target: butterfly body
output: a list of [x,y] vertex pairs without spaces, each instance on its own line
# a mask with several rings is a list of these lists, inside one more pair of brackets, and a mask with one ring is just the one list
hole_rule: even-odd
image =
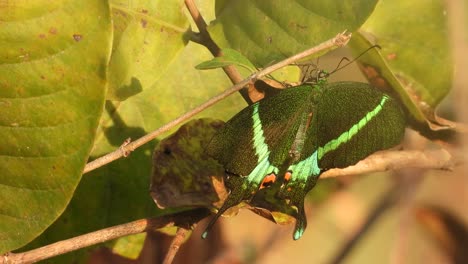
[[352,165],[376,151],[394,146],[400,142],[404,132],[405,123],[403,113],[393,99],[364,83],[350,82],[327,83],[323,80],[313,84],[306,84],[286,89],[274,96],[256,103],[244,109],[227,122],[224,128],[216,134],[207,148],[208,153],[219,161],[230,175],[227,182],[231,192],[225,202],[209,225],[207,231],[223,212],[243,201],[250,201],[259,190],[273,188],[275,197],[288,203],[291,207],[295,208],[296,226],[293,236],[295,240],[301,237],[306,227],[306,219],[304,209],[304,197],[313,188],[321,173],[329,168],[341,168]]

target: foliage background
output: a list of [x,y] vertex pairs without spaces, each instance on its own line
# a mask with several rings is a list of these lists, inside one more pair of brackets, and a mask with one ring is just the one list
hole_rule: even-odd
[[[137,138],[169,121],[229,86],[228,80],[221,71],[194,71],[193,66],[212,57],[206,49],[187,40],[186,29],[190,21],[180,10],[184,9],[182,1],[116,1],[111,1],[114,31],[112,40],[108,35],[101,35],[103,48],[112,44],[112,56],[109,64],[107,100],[91,154],[91,159],[118,148],[127,137]],[[14,211],[47,218],[38,228],[28,229],[23,227],[31,222],[25,222],[19,217],[5,228],[15,227],[21,235],[12,244],[0,242],[1,249],[9,250],[25,244],[44,230],[44,224],[55,222],[44,233],[26,247],[31,248],[124,222],[159,214],[147,192],[151,167],[151,153],[156,141],[133,152],[130,157],[115,162],[85,175],[73,193],[80,176],[76,174],[60,188],[64,195],[61,199],[46,199],[39,193],[34,205],[23,199],[23,193],[12,193],[0,188],[1,221],[13,214],[5,210],[7,201],[15,201]],[[281,263],[287,260],[301,262],[326,262],[364,220],[371,208],[394,182],[390,174],[381,174],[332,180],[323,180],[318,184],[339,189],[323,202],[308,203],[309,229],[300,241],[291,241],[291,226],[277,226],[247,211],[242,211],[237,217],[222,221],[224,237],[215,239],[224,247],[214,257],[248,261]],[[468,199],[466,174],[462,166],[451,172],[424,172],[424,181],[418,188],[404,196],[398,206],[386,212],[347,260],[352,263],[359,263],[385,260],[389,262],[404,260],[411,263],[432,258],[436,263],[447,261],[447,256],[434,233],[423,218],[415,218],[421,205],[430,204],[448,208],[462,222],[466,223],[468,219],[464,205]],[[412,51],[410,65],[421,62],[424,66],[419,75],[431,84],[441,80],[440,86],[451,84],[447,65],[430,55],[437,51],[417,44],[405,50]],[[40,77],[34,64],[41,60],[10,61],[14,57],[8,48],[1,58],[0,73],[3,79],[2,86],[7,87],[8,81],[20,78]],[[21,26],[22,19],[45,18],[39,14],[52,14],[52,21],[64,23],[61,16],[50,10],[62,10],[73,13],[88,12],[90,20],[84,23],[94,24],[96,16],[88,8],[94,4],[83,1],[74,12],[58,4],[44,4],[47,8],[40,9],[29,8],[25,14],[16,15],[0,4],[0,14],[10,14]],[[237,45],[242,52],[253,50],[246,36],[229,36],[235,29],[219,29],[223,19],[233,26],[236,16],[227,14],[209,29],[220,45]],[[246,105],[237,94],[199,115],[226,120]],[[449,116],[468,112],[456,108],[466,97],[463,81],[454,79],[454,95],[446,98],[444,113]],[[447,4],[450,33],[451,45],[466,45],[466,39],[458,39],[459,35],[467,35],[466,28],[449,14],[456,12],[455,4]],[[437,31],[427,25],[437,26],[437,21],[413,15],[423,21],[419,27],[398,31],[414,37],[419,32],[429,33],[416,40],[438,39]],[[9,184],[16,175],[7,159],[12,156],[23,157],[22,152],[5,155],[5,149],[12,148],[6,141],[3,145],[1,188]],[[82,59],[98,49],[93,45],[80,49],[81,55],[57,61],[75,66],[66,75],[90,62]],[[341,31],[332,26],[328,28],[322,27],[316,34],[308,34],[304,43],[313,43],[320,40],[312,38],[319,36],[323,41]],[[238,1],[229,8],[229,1],[218,1],[216,8],[228,10],[243,9],[253,13],[256,9],[244,1]],[[13,43],[7,41],[16,27],[4,27],[0,34],[3,47],[21,48],[24,42]],[[349,69],[333,76],[333,80],[364,80],[357,69]],[[88,249],[57,257],[54,262],[88,259]],[[214,19],[213,1],[196,1],[207,21]],[[327,56],[330,62],[320,61],[320,67],[332,69],[343,55],[339,50]],[[415,148],[424,148],[428,143],[410,132],[407,141]],[[39,49],[29,53],[45,59],[44,65],[57,58],[50,50],[44,53]],[[262,57],[260,48],[260,55],[251,55],[258,63],[267,64],[280,58]],[[38,81],[23,84],[27,92],[38,91]],[[96,88],[102,105],[105,87],[104,83],[96,83]],[[142,246],[141,237],[136,237],[134,251],[126,254],[135,256]],[[84,166],[84,159],[91,146],[88,142],[79,161],[73,166]],[[31,140],[32,144],[55,141],[39,135]],[[75,83],[90,84],[76,79],[78,75],[64,83],[72,87],[78,87]],[[8,138],[19,130],[2,128],[3,138]],[[18,66],[20,74],[8,79],[11,65]],[[78,28],[65,30],[70,44],[75,40],[70,38]],[[50,181],[49,175],[35,177],[40,184]],[[2,91],[2,102],[11,102],[11,96]],[[419,1],[412,1],[408,9],[417,11]],[[117,252],[122,239],[109,244]],[[277,19],[298,15],[292,12],[278,15]],[[190,241],[181,252],[180,262],[190,247]],[[62,79],[53,80],[48,85],[64,84]],[[37,176],[37,167],[31,167],[27,172]],[[1,23],[14,23],[6,16],[2,16]],[[58,51],[65,50],[61,41],[55,46]],[[292,45],[286,40],[292,36],[283,36],[284,46]],[[244,26],[251,27],[253,21],[243,20]],[[361,1],[362,6],[372,5],[372,1]],[[298,50],[304,49],[308,44],[294,46]],[[38,42],[27,35],[34,47]],[[39,30],[32,35],[36,38],[41,36]],[[462,57],[466,58],[466,54],[456,54],[455,58]],[[190,240],[198,240],[200,235],[194,235]],[[433,5],[437,7],[441,3],[434,0]],[[441,97],[449,90],[445,86]],[[26,177],[22,183],[32,183]],[[466,120],[466,116],[459,116],[459,120]],[[11,121],[3,118],[3,125]],[[283,52],[283,46],[278,45],[278,50]],[[18,112],[4,110],[12,115]],[[0,238],[8,233],[2,230]],[[33,211],[34,206],[43,210]],[[31,70],[22,72],[25,66]],[[71,107],[62,108],[72,112]],[[95,116],[101,111],[98,106]],[[43,116],[51,116],[45,111]]]

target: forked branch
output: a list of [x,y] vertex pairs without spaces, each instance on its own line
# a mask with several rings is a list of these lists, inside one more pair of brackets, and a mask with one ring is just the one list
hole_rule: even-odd
[[6,253],[0,263],[4,264],[15,263],[31,263],[46,259],[73,251],[93,245],[101,243],[125,236],[144,232],[150,230],[173,226],[191,226],[210,214],[210,211],[206,209],[198,209],[172,215],[159,217],[142,219],[124,224],[111,227],[100,230],[79,236],[61,241],[32,250],[20,253]]

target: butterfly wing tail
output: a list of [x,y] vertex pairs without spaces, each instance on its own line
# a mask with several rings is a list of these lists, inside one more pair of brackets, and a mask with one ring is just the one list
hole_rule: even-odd
[[298,186],[294,185],[295,186],[289,189],[287,185],[282,189],[281,189],[279,193],[279,197],[286,199],[290,199],[291,203],[290,204],[296,208],[297,212],[295,216],[296,220],[296,223],[293,235],[293,240],[297,240],[301,238],[307,226],[307,221],[304,208],[304,198],[308,191],[303,189]]
[[293,235],[293,239],[296,240],[300,239],[302,236],[307,226],[307,219],[305,215],[304,206],[303,200],[302,202],[298,202],[301,204],[296,204],[298,211],[296,219],[296,223]]
[[218,219],[224,212],[230,208],[239,204],[244,200],[245,200],[252,196],[250,188],[242,188],[243,181],[241,177],[235,176],[230,182],[232,186],[232,191],[229,195],[224,203],[218,211],[216,215],[210,221],[202,235],[202,238],[205,239],[207,238],[208,234]]
[[226,206],[223,206],[227,204],[225,203],[218,211],[217,213],[211,220],[205,229],[201,237],[204,239],[206,239],[209,233],[219,217],[230,207]]
[[296,179],[293,179],[287,183],[282,188],[279,193],[279,197],[286,199],[290,199],[290,204],[297,209],[296,217],[296,223],[293,235],[293,239],[297,240],[301,238],[307,226],[307,220],[304,208],[304,201],[305,197],[310,190],[314,187],[318,178],[318,177],[313,175],[308,178],[306,184],[302,183]]

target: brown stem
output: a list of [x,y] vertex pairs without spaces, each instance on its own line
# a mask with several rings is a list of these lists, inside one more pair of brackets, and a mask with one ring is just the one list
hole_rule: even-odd
[[413,196],[424,178],[422,176],[421,170],[417,169],[417,170],[410,169],[402,172],[398,175],[394,175],[396,180],[392,187],[385,193],[378,203],[370,212],[365,222],[341,248],[329,263],[334,264],[343,263],[343,261],[359,243],[367,232],[371,229],[382,215],[386,211],[394,206],[402,200],[401,198],[408,195]]
[[448,170],[455,166],[450,153],[443,149],[439,149],[435,150],[418,151],[414,150],[400,151],[383,151],[375,153],[360,161],[356,164],[342,169],[331,169],[323,173],[320,177],[325,178],[349,175],[354,175],[373,172],[378,172],[406,168],[444,169]]
[[[193,0],[185,0],[185,4],[195,23],[200,32],[197,38],[196,42],[200,43],[206,47],[211,53],[215,57],[222,56],[222,52],[220,47],[213,41],[207,30],[207,25],[205,21],[201,15]],[[234,66],[226,66],[222,68],[226,74],[233,84],[239,83],[243,78]],[[244,89],[239,91],[244,99],[249,105],[253,103],[249,96],[247,91]]]
[[180,247],[184,242],[187,234],[189,230],[185,228],[179,227],[174,238],[173,239],[168,251],[163,262],[163,264],[171,264]]
[[3,256],[2,264],[17,263],[31,263],[46,259],[93,245],[128,235],[144,232],[150,230],[173,226],[189,226],[199,221],[210,214],[210,210],[202,209],[195,210],[159,217],[143,219],[107,228],[79,236],[61,241],[32,250],[20,253],[9,253]]
[[366,221],[356,232],[343,246],[329,263],[334,264],[342,263],[343,261],[366,233],[375,223],[385,211],[394,205],[397,197],[398,190],[398,186],[396,185],[385,194],[379,202],[377,206],[372,210],[368,217]]

